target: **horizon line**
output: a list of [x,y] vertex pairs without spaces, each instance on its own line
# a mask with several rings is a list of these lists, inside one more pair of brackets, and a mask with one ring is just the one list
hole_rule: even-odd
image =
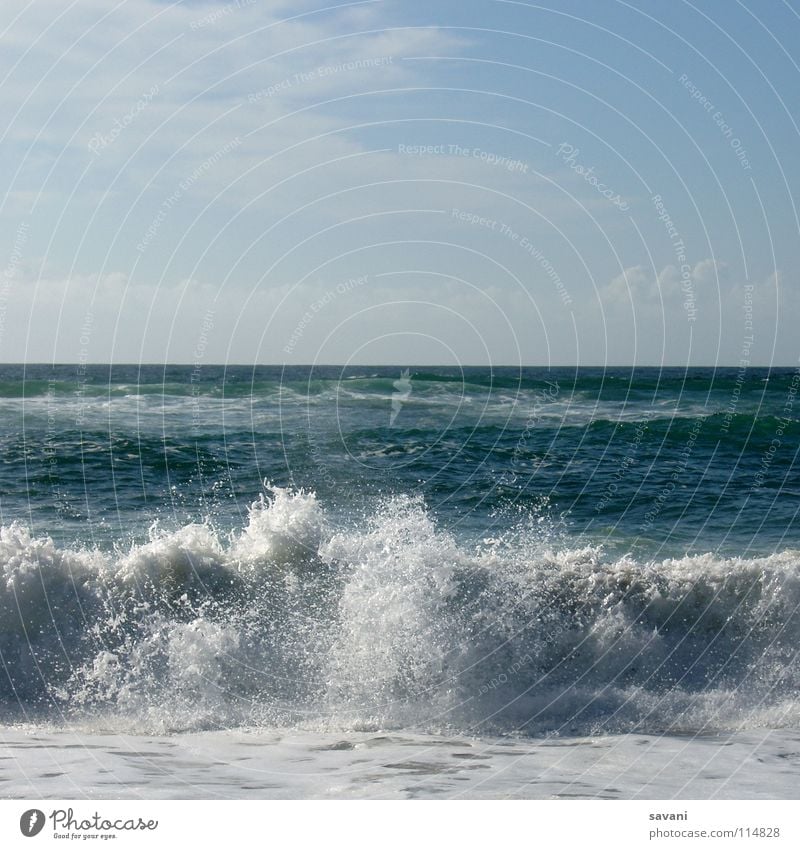
[[735,368],[743,370],[773,368],[791,369],[799,367],[797,363],[784,365],[775,363],[758,364],[753,362],[743,367],[741,363],[691,364],[618,364],[547,364],[471,363],[459,364],[398,362],[394,363],[301,363],[239,362],[155,361],[119,361],[52,361],[0,361],[0,366],[17,366],[25,368],[37,366],[55,367],[72,366],[79,368],[91,366],[164,366],[201,368],[221,367],[324,368],[395,368],[501,368],[580,369],[584,368],[603,369],[698,369]]

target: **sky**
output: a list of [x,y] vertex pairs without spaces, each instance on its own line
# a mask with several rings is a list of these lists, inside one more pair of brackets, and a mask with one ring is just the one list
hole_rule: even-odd
[[307,364],[797,366],[799,361],[800,0],[697,0],[547,0],[541,3],[508,0],[319,2],[103,0],[5,0],[0,11],[0,160],[0,362],[138,362]]

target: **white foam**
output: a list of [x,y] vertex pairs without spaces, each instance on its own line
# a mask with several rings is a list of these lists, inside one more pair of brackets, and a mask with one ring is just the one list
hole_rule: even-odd
[[799,756],[800,737],[796,731],[754,731],[699,737],[629,735],[538,740],[405,733],[331,732],[312,733],[299,729],[247,729],[164,736],[128,735],[110,728],[61,730],[41,728],[0,729],[0,741],[7,756],[0,764],[5,795],[11,798],[168,799],[334,799],[357,798],[388,799],[732,799],[796,799],[796,773],[786,765]]
[[247,724],[314,723],[321,728],[413,727],[453,732],[518,733],[733,729],[796,724],[800,630],[800,555],[793,550],[756,558],[722,558],[711,554],[652,562],[606,557],[598,547],[572,547],[541,515],[521,516],[517,528],[468,551],[436,523],[420,500],[394,497],[352,528],[334,527],[313,493],[275,489],[254,504],[241,532],[224,537],[209,524],[191,524],[171,533],[153,527],[149,540],[120,554],[63,549],[15,524],[0,532],[0,661],[0,701],[23,715],[116,716],[133,728],[185,729]]

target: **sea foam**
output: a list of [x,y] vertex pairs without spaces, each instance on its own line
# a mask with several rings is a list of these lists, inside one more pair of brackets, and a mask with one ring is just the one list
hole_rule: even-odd
[[16,523],[0,531],[0,706],[7,721],[69,721],[153,732],[254,725],[336,729],[409,728],[442,732],[509,734],[701,731],[796,724],[800,627],[800,553],[791,550],[754,558],[724,558],[711,554],[650,562],[606,556],[599,547],[576,545],[535,516],[522,517],[514,529],[470,549],[437,523],[420,498],[389,497],[368,517],[337,527],[313,493],[274,488],[252,506],[245,527],[228,535],[207,524],[190,524],[171,533],[154,526],[147,542],[116,552],[62,548]]

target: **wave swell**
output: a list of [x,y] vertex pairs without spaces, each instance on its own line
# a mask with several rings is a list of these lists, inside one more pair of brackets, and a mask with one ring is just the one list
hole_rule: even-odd
[[421,500],[396,496],[354,527],[334,527],[313,493],[273,489],[252,506],[245,528],[225,535],[209,524],[192,524],[170,533],[153,527],[148,543],[113,552],[61,548],[16,523],[0,530],[0,708],[8,721],[94,721],[154,732],[249,725],[299,725],[330,728],[412,728],[465,733],[570,733],[690,731],[796,724],[800,630],[800,552],[786,551],[759,558],[721,558],[711,554],[652,562],[606,558],[599,547],[575,547],[551,533],[541,515],[525,516],[512,531],[469,550],[436,524]]

